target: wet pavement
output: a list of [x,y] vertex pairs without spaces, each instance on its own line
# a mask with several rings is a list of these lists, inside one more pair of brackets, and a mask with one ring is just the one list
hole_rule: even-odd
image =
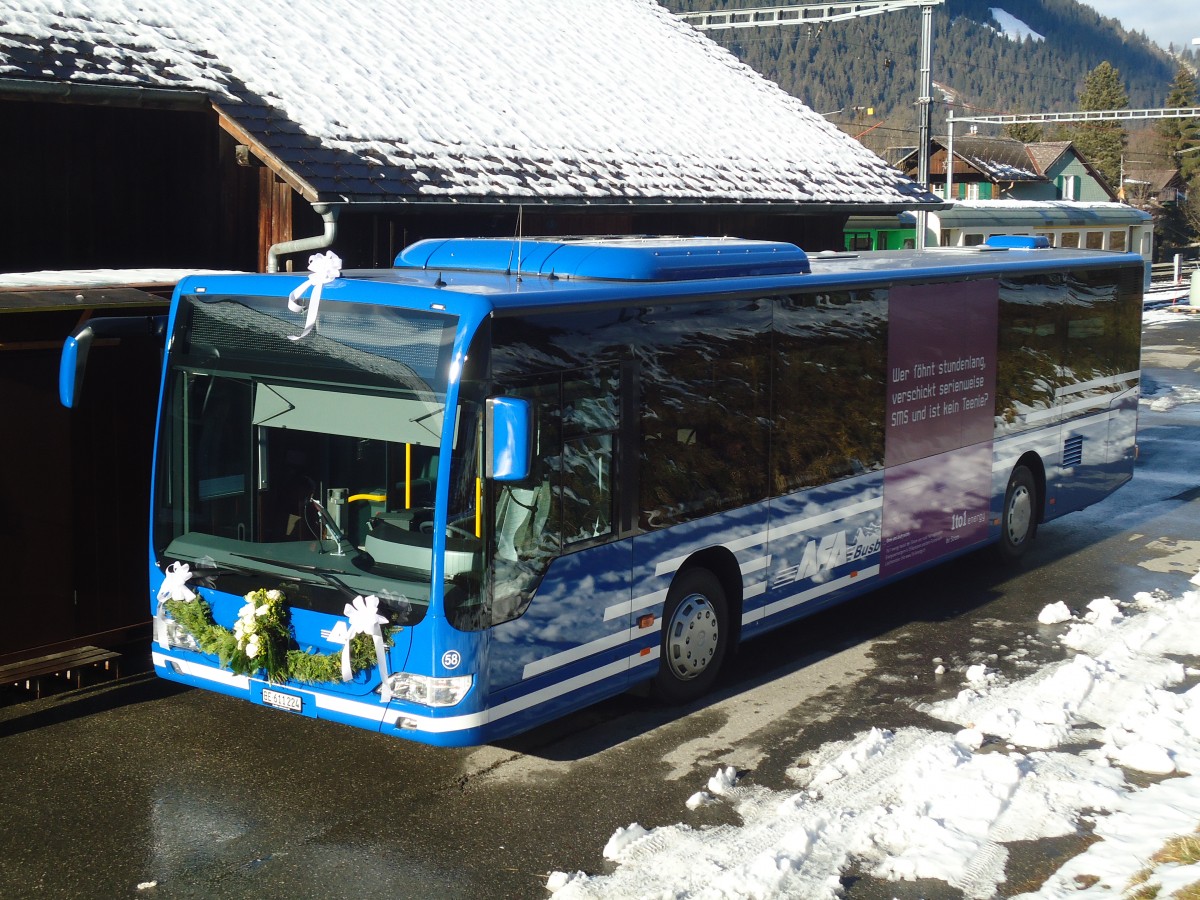
[[[1016,570],[1004,569],[982,553],[961,559],[765,637],[737,655],[706,702],[673,710],[632,695],[614,699],[505,744],[472,749],[436,749],[258,707],[139,674],[33,700],[12,688],[0,691],[0,898],[233,897],[543,898],[546,875],[553,870],[604,872],[603,845],[615,829],[636,821],[647,827],[684,821],[697,828],[736,820],[724,804],[689,812],[684,803],[720,764],[736,766],[747,782],[787,790],[786,770],[806,751],[869,727],[947,727],[920,714],[914,705],[956,693],[964,666],[981,661],[1014,678],[1059,655],[1054,630],[1036,625],[1038,610],[1060,599],[1076,610],[1105,593],[1127,599],[1137,590],[1181,590],[1200,564],[1200,460],[1197,427],[1185,414],[1143,412],[1139,471],[1133,482],[1104,503],[1042,528],[1028,559]],[[1147,380],[1200,382],[1198,321],[1146,332]],[[1083,833],[1072,838],[1012,848],[1010,892],[1028,889],[1089,840]],[[939,882],[897,885],[847,873],[850,900],[960,896]],[[947,673],[935,675],[935,658],[943,660]]]

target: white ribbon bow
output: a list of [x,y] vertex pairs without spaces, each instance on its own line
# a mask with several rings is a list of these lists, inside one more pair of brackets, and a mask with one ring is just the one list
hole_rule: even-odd
[[[318,311],[323,285],[330,283],[340,276],[342,260],[332,251],[327,251],[309,257],[309,267],[310,273],[306,281],[295,288],[288,297],[288,308],[293,312],[304,312],[307,307],[307,315],[303,331],[298,335],[288,337],[294,341],[302,339],[316,328]],[[312,294],[307,304],[300,302],[301,297],[311,286]]]
[[189,602],[195,599],[196,595],[191,589],[187,587],[187,583],[191,576],[190,568],[188,564],[176,561],[165,570],[163,582],[158,591],[157,598],[160,603],[168,599]]
[[157,606],[154,619],[155,639],[163,649],[170,649],[167,627],[167,618],[165,612],[165,602],[171,599],[188,603],[196,598],[196,594],[186,585],[191,576],[189,565],[176,561],[165,570],[164,579],[157,593]]
[[345,605],[344,612],[349,621],[349,630],[343,647],[341,664],[343,681],[350,681],[353,677],[351,666],[351,639],[360,634],[371,636],[374,643],[381,681],[381,698],[385,703],[391,700],[391,692],[388,683],[388,674],[386,652],[381,626],[387,623],[388,619],[378,613],[379,598],[373,595],[366,597],[359,595],[352,602]]

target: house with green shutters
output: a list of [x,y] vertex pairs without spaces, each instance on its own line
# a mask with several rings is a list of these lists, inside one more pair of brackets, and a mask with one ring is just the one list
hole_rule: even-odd
[[[1118,200],[1116,192],[1070,141],[1026,143],[1010,138],[969,135],[954,139],[951,200],[1004,200],[1109,202]],[[931,142],[930,165],[930,186],[934,193],[944,196],[949,152],[948,142],[936,139]],[[917,152],[914,147],[896,164],[900,170],[915,177],[917,169]]]

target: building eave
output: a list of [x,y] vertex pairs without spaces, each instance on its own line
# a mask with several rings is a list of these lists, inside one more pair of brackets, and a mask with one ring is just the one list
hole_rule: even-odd
[[7,76],[0,79],[0,99],[46,102],[74,103],[98,106],[198,111],[206,109],[209,105],[209,97],[203,91],[152,87],[137,85],[13,78]]

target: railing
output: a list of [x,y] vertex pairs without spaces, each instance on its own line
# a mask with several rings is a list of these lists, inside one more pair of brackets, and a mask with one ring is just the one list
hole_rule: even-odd
[[1151,271],[1152,283],[1162,285],[1178,284],[1185,285],[1190,282],[1191,273],[1200,268],[1200,261],[1194,260],[1184,260],[1177,254],[1172,261],[1152,264]]

